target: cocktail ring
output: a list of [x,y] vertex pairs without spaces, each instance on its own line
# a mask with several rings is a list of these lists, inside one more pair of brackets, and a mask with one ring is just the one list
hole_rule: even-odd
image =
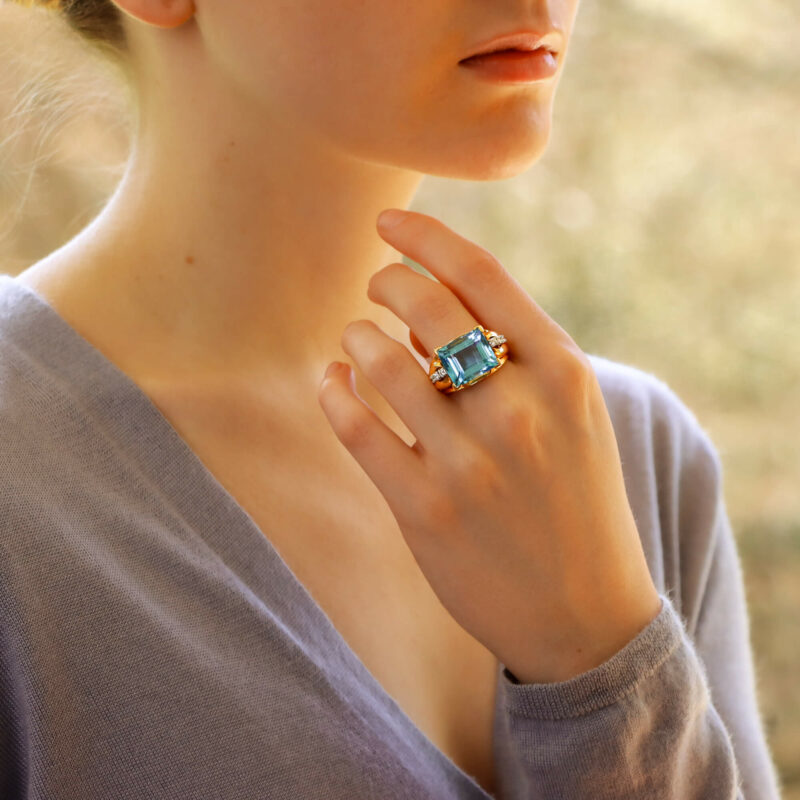
[[429,377],[434,386],[443,393],[451,393],[472,385],[498,370],[508,359],[508,349],[506,337],[494,331],[489,330],[480,325],[442,346],[435,348],[435,354],[429,367]]

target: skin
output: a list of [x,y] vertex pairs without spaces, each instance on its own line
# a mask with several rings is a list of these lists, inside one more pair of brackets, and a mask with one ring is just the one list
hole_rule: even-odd
[[[21,274],[139,383],[216,398],[220,419],[234,407],[315,432],[320,448],[344,446],[383,495],[429,584],[452,616],[524,681],[557,681],[600,663],[633,637],[660,609],[626,497],[613,430],[588,361],[567,334],[541,310],[491,254],[427,215],[418,215],[389,232],[375,228],[382,209],[407,207],[425,174],[468,180],[501,180],[521,173],[543,154],[550,134],[552,107],[578,0],[505,4],[458,0],[365,3],[361,0],[114,0],[124,15],[141,118],[127,172],[104,211],[72,241]],[[545,82],[501,85],[478,79],[457,63],[493,35],[524,27],[561,32],[558,74]],[[433,389],[426,376],[430,350],[473,327],[477,321],[508,336],[511,357],[501,370],[478,385],[446,397]],[[324,371],[344,350],[358,369],[322,380]],[[425,266],[438,281],[422,276],[397,261],[401,251]]]
[[373,384],[384,393],[418,440],[409,448],[356,395],[349,365],[334,366],[323,381],[320,397],[339,438],[367,472],[386,499],[415,558],[446,610],[525,684],[564,681],[603,663],[636,635],[661,610],[661,601],[648,569],[626,493],[612,424],[590,361],[570,336],[537,305],[495,257],[428,215],[401,211],[390,228],[383,214],[378,223],[381,235],[434,274],[436,283],[400,262],[388,265],[370,278],[368,295],[404,318],[428,350],[482,323],[491,330],[502,330],[513,347],[513,355],[496,374],[451,396],[417,389],[418,367],[408,351],[368,320],[353,321],[344,331],[343,344]]

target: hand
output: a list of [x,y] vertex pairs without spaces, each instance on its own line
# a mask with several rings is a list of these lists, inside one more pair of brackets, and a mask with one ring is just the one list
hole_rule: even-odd
[[385,241],[428,269],[439,280],[432,280],[402,263],[391,263],[370,277],[367,298],[390,309],[409,326],[415,347],[425,355],[479,324],[507,336],[509,359],[498,371],[474,385],[446,396],[435,388],[409,349],[368,320],[353,321],[343,330],[342,346],[417,439],[409,448],[358,395],[347,364],[321,381],[318,399],[336,435],[384,496],[416,561],[444,607],[462,627],[496,656],[521,683],[562,681],[602,664],[656,617],[662,602],[651,579],[627,497],[616,439],[601,391],[589,359],[488,251],[462,237],[431,216],[406,211],[394,227],[377,227]]

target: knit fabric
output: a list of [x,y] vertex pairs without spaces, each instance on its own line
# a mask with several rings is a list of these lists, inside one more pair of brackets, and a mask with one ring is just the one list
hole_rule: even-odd
[[[425,800],[484,800],[490,796],[423,733],[369,672],[253,520],[214,477],[139,386],[64,320],[41,296],[10,276],[0,274],[0,798],[7,800],[251,800]],[[720,457],[695,417],[663,382],[642,370],[591,355],[616,432],[627,491],[651,574],[662,599],[661,612],[634,639],[600,666],[561,683],[524,684],[499,664],[494,725],[494,753],[498,800],[642,798],[672,800],[776,800],[779,788],[759,717],[740,562],[722,497]]]

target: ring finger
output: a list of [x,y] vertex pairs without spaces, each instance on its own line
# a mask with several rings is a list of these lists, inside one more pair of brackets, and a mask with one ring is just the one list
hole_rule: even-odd
[[[405,264],[396,262],[386,266],[371,277],[367,292],[369,299],[390,309],[408,325],[413,335],[412,340],[417,339],[428,354],[426,358],[430,359],[436,349],[476,327],[479,323],[450,288],[417,272]],[[456,402],[462,405],[477,401],[478,395],[463,400],[460,396]],[[486,395],[480,394],[480,400],[485,403]]]
[[390,309],[410,327],[430,354],[437,348],[478,325],[477,321],[450,289],[438,281],[428,278],[400,261],[388,265],[372,275],[367,286],[367,296],[371,300]]

